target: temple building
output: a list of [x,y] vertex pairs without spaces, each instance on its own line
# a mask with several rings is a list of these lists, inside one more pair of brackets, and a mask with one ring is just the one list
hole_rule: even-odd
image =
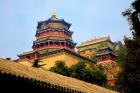
[[35,37],[36,35],[36,39],[37,40],[33,41],[33,47],[32,45],[33,51],[24,53],[24,54],[19,55],[20,58],[27,58],[33,60],[31,59],[35,59],[35,54],[39,53],[40,54],[44,54],[44,53],[60,49],[65,49],[63,48],[70,50],[70,51],[74,51],[76,45],[77,44],[73,42],[72,38],[72,34],[73,32],[69,30],[69,29],[71,25],[71,24],[66,22],[62,19],[59,19],[57,18],[55,13],[53,13],[51,17],[47,20],[46,21],[42,21],[38,22],[38,24],[36,33]]
[[113,48],[114,46],[114,44],[111,40],[109,36],[105,37],[98,38],[88,41],[82,43],[78,46],[77,47],[78,53],[83,56],[89,58],[93,58],[96,56],[94,56],[97,52],[99,48],[108,47]]
[[106,62],[115,60],[116,55],[114,54],[112,49],[109,47],[102,47],[104,48],[99,48],[96,54],[95,55],[96,59],[97,57],[97,62]]
[[51,18],[49,20],[38,22],[37,30],[36,34],[36,38],[37,40],[33,42],[33,50],[38,51],[44,51],[45,49],[45,53],[47,51],[57,50],[55,49],[61,49],[63,48],[68,49],[72,51],[74,51],[74,50],[76,43],[73,42],[72,38],[72,34],[73,32],[69,30],[69,29],[71,25],[71,24],[66,22],[62,19],[58,19],[55,14],[52,14]]
[[65,61],[67,66],[70,66],[78,62],[79,61],[88,62],[86,63],[92,64],[93,62],[89,59],[82,56],[75,52],[75,48],[76,44],[72,39],[72,36],[73,32],[69,29],[71,25],[71,24],[67,22],[63,19],[61,19],[57,18],[55,13],[52,13],[52,16],[47,20],[38,22],[37,29],[35,36],[36,36],[36,40],[34,41],[33,42],[32,51],[26,52],[23,53],[18,55],[19,59],[18,61],[23,64],[28,65],[30,66],[35,59],[41,59],[41,64],[45,64],[43,67],[48,69],[53,66],[54,66],[55,62],[61,60],[61,61]]
[[117,75],[120,70],[115,61],[116,55],[115,55],[113,50],[114,48],[114,44],[111,40],[109,36],[105,37],[97,38],[96,39],[85,42],[81,44],[77,47],[78,51],[79,54],[90,59],[91,59],[95,60],[94,59],[98,62],[96,64],[97,66],[100,65],[103,67],[104,71],[105,75],[106,73],[107,81],[107,85],[110,86],[114,86],[117,78]]
[[[70,29],[71,24],[62,19],[57,18],[55,13],[54,12],[48,20],[38,22],[37,28],[35,36],[36,36],[36,40],[34,42],[33,40],[32,51],[26,52],[23,53],[18,55],[19,59],[17,60],[16,61],[22,65],[31,67],[36,59],[39,59],[40,61],[38,64],[40,68],[42,68],[45,70],[47,70],[54,66],[57,61],[64,61],[66,66],[70,67],[71,66],[79,62],[85,62],[86,66],[96,66],[95,61],[92,60],[96,58],[97,58],[97,65],[101,63],[106,63],[108,64],[103,64],[104,68],[107,68],[105,73],[107,73],[107,77],[108,82],[106,82],[110,85],[114,85],[116,78],[117,73],[111,72],[109,71],[117,71],[115,67],[114,66],[115,63],[114,62],[115,55],[114,55],[112,50],[114,46],[114,44],[111,40],[109,36],[105,37],[97,38],[93,40],[88,41],[81,44],[77,47],[77,52],[75,51],[76,43],[73,41],[72,36],[73,32]],[[110,67],[112,68],[108,68],[108,66]]]
[[110,86],[114,86],[116,82],[118,73],[120,70],[117,64],[117,62],[115,62],[116,55],[114,53],[112,49],[113,48],[107,47],[102,47],[104,48],[100,48],[96,51],[98,52],[94,55],[96,57],[97,61],[97,65],[101,65],[103,67],[104,71],[105,75],[106,73],[107,81],[107,85]]

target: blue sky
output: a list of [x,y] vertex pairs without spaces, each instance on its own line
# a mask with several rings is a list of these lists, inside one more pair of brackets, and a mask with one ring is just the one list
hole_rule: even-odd
[[129,27],[125,17],[123,17],[121,13],[130,6],[130,5],[132,1],[130,0],[0,0],[0,53],[0,57],[10,57],[14,59],[17,58],[16,55],[26,51],[33,50],[31,49],[32,45],[34,39],[35,41],[35,35],[37,23],[38,21],[42,21],[48,19],[51,15],[52,10],[55,10],[58,18],[63,18],[68,22],[72,24],[71,28],[70,29],[74,32],[73,36],[73,40],[78,44],[85,41],[99,37],[106,36],[110,36],[113,42],[114,41],[123,40],[124,36],[124,35],[129,36],[131,36],[131,32],[129,31]]

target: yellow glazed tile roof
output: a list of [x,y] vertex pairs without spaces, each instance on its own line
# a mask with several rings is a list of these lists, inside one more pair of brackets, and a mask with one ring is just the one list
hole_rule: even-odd
[[91,84],[83,81],[68,77],[57,74],[54,73],[40,68],[28,67],[18,63],[2,59],[0,59],[0,71],[2,72],[14,74],[14,75],[23,77],[28,78],[30,78],[45,82],[57,85],[68,88],[76,90],[78,90],[88,93],[117,93],[117,92],[101,87],[94,84]]
[[110,37],[108,35],[107,37],[103,37],[94,39],[86,42],[81,43],[79,46],[84,46],[96,43],[105,41],[110,40]]

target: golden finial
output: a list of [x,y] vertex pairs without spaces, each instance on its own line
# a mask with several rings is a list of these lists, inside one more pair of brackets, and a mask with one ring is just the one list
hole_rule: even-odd
[[56,13],[54,9],[52,12],[52,16],[56,16]]
[[56,13],[53,9],[51,17],[52,20],[57,20],[56,15]]

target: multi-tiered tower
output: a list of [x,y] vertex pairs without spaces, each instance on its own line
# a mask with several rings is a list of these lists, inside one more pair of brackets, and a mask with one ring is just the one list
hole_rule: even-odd
[[32,45],[33,51],[22,53],[24,54],[17,55],[21,58],[20,59],[26,58],[28,59],[32,59],[31,60],[36,58],[36,55],[37,53],[39,57],[40,53],[42,55],[48,52],[49,52],[61,49],[66,49],[74,52],[76,50],[74,50],[76,45],[77,44],[73,42],[72,37],[73,32],[69,30],[69,29],[71,25],[72,24],[68,23],[63,19],[59,19],[57,18],[55,13],[52,13],[52,16],[47,20],[38,22],[36,34],[35,37],[36,35],[36,39],[37,40],[33,41],[33,47]]
[[38,23],[36,35],[36,39],[33,43],[33,50],[41,51],[45,50],[46,51],[51,51],[53,50],[65,48],[70,50],[74,51],[76,43],[73,42],[72,38],[72,34],[73,32],[69,30],[69,29],[71,25],[72,24],[70,24],[66,22],[62,19],[59,19],[57,18],[55,13],[53,13],[51,17],[52,18],[47,19],[49,20],[38,22]]

